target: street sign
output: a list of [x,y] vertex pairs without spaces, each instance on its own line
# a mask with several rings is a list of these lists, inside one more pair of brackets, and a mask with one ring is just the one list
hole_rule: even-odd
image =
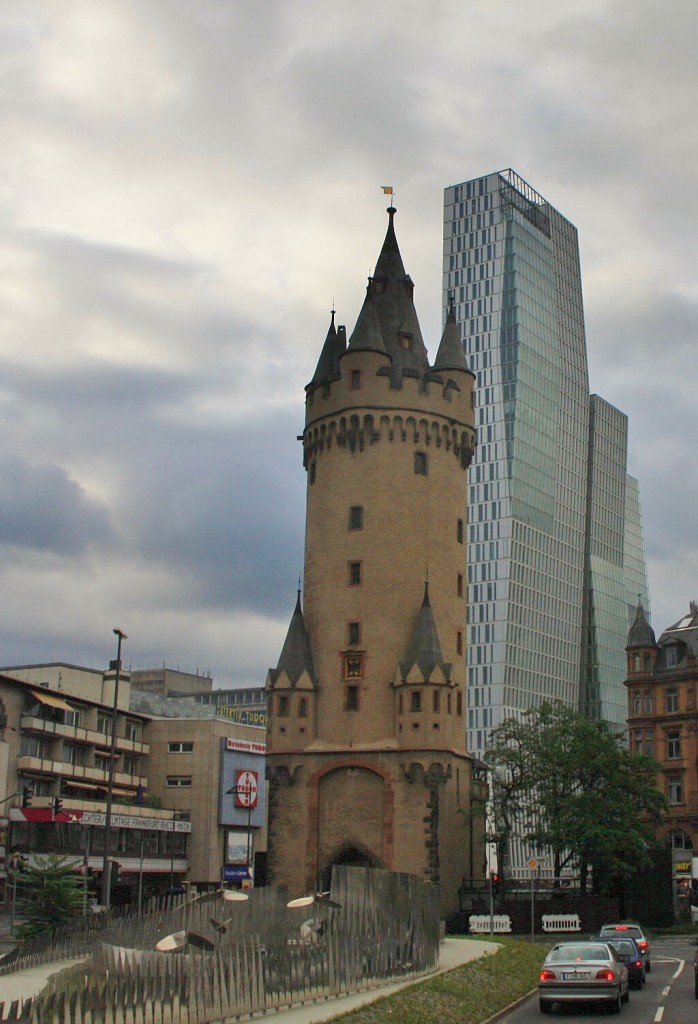
[[532,856],[527,862],[528,867],[532,870],[535,870],[539,865],[538,859]]

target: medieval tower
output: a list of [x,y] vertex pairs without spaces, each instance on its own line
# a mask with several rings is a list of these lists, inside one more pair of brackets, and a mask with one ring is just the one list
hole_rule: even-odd
[[413,282],[405,272],[394,229],[395,210],[391,206],[386,237],[351,338],[332,320],[314,375],[307,386],[303,454],[307,485],[304,583],[277,666],[268,673],[269,882],[286,885],[294,897],[326,884],[333,863],[361,864],[416,874],[439,885],[442,914],[458,910],[458,889],[464,877],[483,876],[482,818],[485,782],[465,747],[466,476],[475,449],[473,385],[453,313],[449,316],[432,366],[429,361],[413,302]]

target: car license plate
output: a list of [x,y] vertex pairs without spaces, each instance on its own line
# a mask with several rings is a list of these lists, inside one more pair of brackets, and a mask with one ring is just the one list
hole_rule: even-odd
[[586,971],[576,971],[572,972],[563,972],[562,977],[562,981],[586,980],[590,980],[590,972]]

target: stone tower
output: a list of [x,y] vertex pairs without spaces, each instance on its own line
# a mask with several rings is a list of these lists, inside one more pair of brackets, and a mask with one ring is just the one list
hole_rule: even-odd
[[303,454],[307,478],[305,576],[278,665],[268,673],[269,881],[286,885],[294,897],[325,883],[333,863],[362,864],[415,874],[438,883],[443,914],[458,910],[458,889],[465,876],[483,876],[482,810],[485,783],[465,748],[464,666],[467,468],[474,453],[473,374],[469,371],[453,313],[448,318],[433,365],[429,361],[413,302],[413,282],[405,272],[394,229],[395,210],[391,206],[386,237],[351,338],[332,320],[313,378],[307,386]]

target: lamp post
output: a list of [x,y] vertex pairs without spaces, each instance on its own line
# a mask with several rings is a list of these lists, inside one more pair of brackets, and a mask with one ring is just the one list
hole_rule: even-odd
[[111,818],[113,795],[115,763],[118,695],[121,667],[121,653],[122,641],[127,639],[127,635],[119,629],[114,628],[113,632],[117,637],[117,657],[113,667],[115,667],[115,675],[111,727],[110,758],[108,777],[104,840],[103,867],[101,885],[101,902],[107,912],[110,906],[111,870],[110,854],[111,850]]

